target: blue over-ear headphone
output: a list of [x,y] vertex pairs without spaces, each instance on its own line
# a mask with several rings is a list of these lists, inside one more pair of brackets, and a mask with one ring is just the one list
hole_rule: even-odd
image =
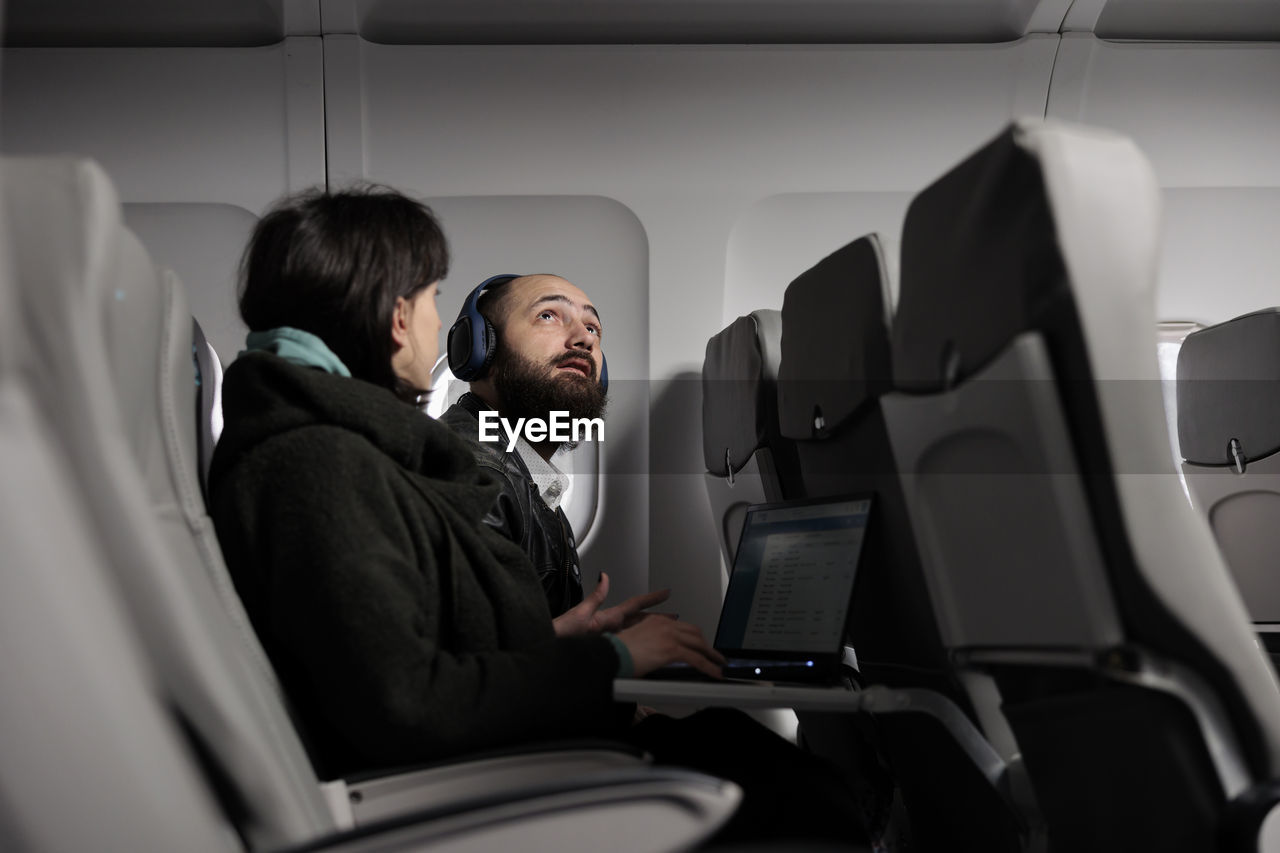
[[[449,331],[446,344],[449,366],[455,377],[468,382],[484,378],[496,352],[496,331],[478,310],[478,301],[487,288],[505,283],[521,276],[514,274],[500,274],[484,280],[465,299],[457,319]],[[602,352],[600,383],[602,390],[607,391],[608,385],[607,363]]]

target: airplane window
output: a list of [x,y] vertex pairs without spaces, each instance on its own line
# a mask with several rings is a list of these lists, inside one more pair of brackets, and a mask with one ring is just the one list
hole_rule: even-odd
[[[599,484],[603,465],[598,442],[584,441],[573,451],[560,451],[551,461],[569,477],[569,486],[561,500],[561,505],[575,534],[579,550],[584,551],[602,500]],[[426,407],[427,415],[437,418],[468,390],[468,383],[457,380],[449,369],[446,356],[440,356],[432,372],[431,396]]]
[[1189,498],[1189,494],[1181,467],[1182,459],[1178,441],[1177,414],[1176,373],[1178,355],[1183,341],[1188,335],[1205,327],[1195,322],[1170,321],[1159,323],[1157,337],[1157,351],[1167,425],[1175,469],[1178,474],[1184,492]]

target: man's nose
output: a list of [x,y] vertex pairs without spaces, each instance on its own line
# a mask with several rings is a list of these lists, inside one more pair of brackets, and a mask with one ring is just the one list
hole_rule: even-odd
[[570,342],[573,347],[577,348],[581,348],[589,350],[593,349],[595,341],[593,336],[584,320],[577,320],[573,325],[571,331]]

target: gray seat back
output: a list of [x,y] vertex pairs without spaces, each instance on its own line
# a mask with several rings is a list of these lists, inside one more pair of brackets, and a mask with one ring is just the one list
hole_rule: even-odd
[[226,575],[200,492],[197,473],[191,315],[181,285],[172,274],[157,271],[139,242],[121,225],[119,204],[109,180],[93,162],[64,159],[15,159],[5,165],[4,204],[22,216],[15,224],[15,263],[23,283],[21,297],[43,401],[76,472],[83,497],[103,540],[103,556],[163,679],[167,700],[223,783],[224,806],[254,848],[300,842],[332,830],[335,825],[298,737],[285,712],[274,676],[241,610],[229,619],[227,607],[240,608],[228,581],[220,592],[214,578]]
[[[68,416],[83,417],[73,396],[47,387],[49,346],[64,350],[78,348],[73,329],[50,330],[32,322],[25,291],[46,287],[48,280],[23,267],[23,296],[15,291],[9,260],[23,239],[45,239],[28,227],[11,236],[5,224],[34,215],[9,195],[11,162],[0,160],[0,179],[5,201],[0,206],[0,447],[0,535],[5,559],[0,581],[0,748],[0,848],[51,851],[112,850],[235,850],[235,834],[226,824],[198,769],[180,715],[172,713],[170,698],[131,622],[117,588],[110,582],[97,519],[84,508],[72,451],[55,421]],[[50,187],[47,192],[67,192],[70,187]]]
[[[863,684],[895,688],[898,696],[929,697],[921,702],[941,713],[903,713],[888,702],[876,719],[877,748],[889,757],[897,786],[912,818],[913,840],[925,848],[944,847],[959,836],[986,850],[1021,850],[1025,821],[1008,801],[1003,780],[985,779],[979,758],[993,751],[983,743],[970,750],[971,739],[980,739],[965,692],[954,677],[938,632],[879,400],[891,382],[889,284],[885,253],[877,234],[860,237],[820,261],[791,282],[784,296],[778,390],[780,431],[794,445],[793,472],[787,472],[791,499],[873,493],[875,505],[852,598],[848,643],[855,651]],[[810,743],[835,742],[850,722],[801,716],[801,724]],[[857,775],[873,777],[868,767],[858,766]]]
[[776,404],[776,386],[781,328],[779,311],[759,310],[740,317],[708,341],[702,372],[702,438],[707,490],[725,563],[731,567],[748,506],[783,499],[774,454],[788,452],[779,447]]
[[1274,571],[1280,550],[1280,430],[1280,309],[1269,307],[1196,332],[1186,337],[1179,352],[1177,371],[1178,434],[1184,474],[1193,504],[1208,520],[1254,623],[1280,623],[1280,576]]
[[875,493],[875,513],[855,589],[850,640],[860,659],[869,661],[875,683],[919,685],[928,672],[938,687],[949,684],[948,671],[899,484],[879,400],[890,384],[889,289],[884,257],[877,234],[857,239],[816,264],[789,284],[784,297],[778,391],[780,433],[795,445],[794,456],[779,463],[793,487],[786,497],[793,499],[856,493]]
[[[1054,842],[1066,849],[1211,849],[1229,802],[1275,772],[1280,751],[1280,690],[1251,636],[1245,612],[1205,526],[1186,501],[1170,463],[1156,360],[1154,294],[1159,196],[1150,168],[1130,140],[1096,129],[1029,119],[1016,124],[918,195],[908,211],[902,247],[902,282],[893,338],[895,392],[882,400],[943,641],[959,665],[991,675],[1003,695],[973,700],[994,705],[1010,720]],[[1115,819],[1101,817],[1122,803]]]

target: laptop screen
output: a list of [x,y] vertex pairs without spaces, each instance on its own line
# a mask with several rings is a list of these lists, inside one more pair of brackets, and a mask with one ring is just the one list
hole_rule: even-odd
[[801,503],[757,505],[748,511],[736,554],[714,645],[721,651],[832,654],[840,651],[859,559],[872,503],[870,497],[860,496]]

